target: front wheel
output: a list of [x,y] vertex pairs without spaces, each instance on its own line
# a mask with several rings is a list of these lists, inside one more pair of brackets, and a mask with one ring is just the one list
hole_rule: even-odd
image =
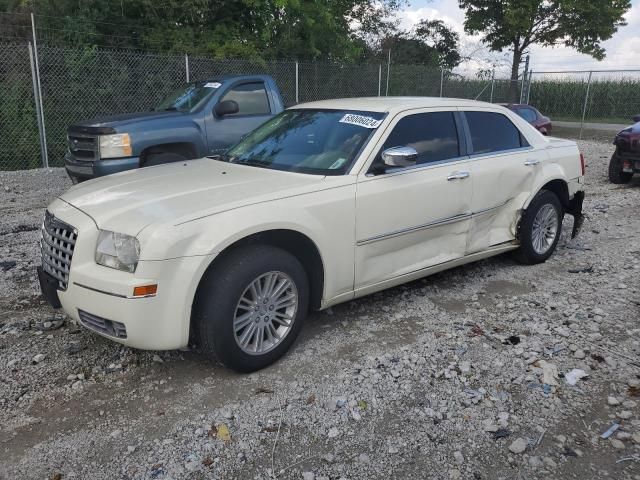
[[519,231],[520,247],[516,252],[516,259],[525,264],[535,264],[544,262],[551,256],[556,247],[560,237],[564,212],[559,199],[553,192],[546,190],[541,190],[534,198],[524,213],[520,222]]
[[187,160],[187,157],[183,155],[178,153],[168,152],[162,152],[156,153],[149,154],[142,164],[143,167],[153,166],[184,161]]
[[608,172],[608,176],[611,183],[616,184],[624,184],[628,183],[632,180],[633,173],[623,171],[623,164],[619,156],[615,152],[611,158],[609,165]]
[[193,324],[196,330],[196,340],[205,354],[215,358],[228,367],[241,372],[251,372],[266,367],[281,357],[292,345],[299,333],[307,314],[309,291],[307,275],[299,261],[292,255],[281,249],[266,245],[258,245],[238,249],[225,257],[208,272],[200,285],[193,310]]

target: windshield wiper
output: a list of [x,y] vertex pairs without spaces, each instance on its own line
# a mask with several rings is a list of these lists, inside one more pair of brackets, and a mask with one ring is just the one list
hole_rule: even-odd
[[173,106],[165,108],[162,110],[167,111],[177,111],[178,109],[177,107]]
[[261,168],[270,168],[271,165],[272,164],[263,160],[258,160],[249,158],[248,160],[242,161],[232,162],[235,163],[245,165],[253,166]]

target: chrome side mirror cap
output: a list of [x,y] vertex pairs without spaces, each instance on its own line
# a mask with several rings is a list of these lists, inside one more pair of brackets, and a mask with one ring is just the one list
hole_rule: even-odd
[[416,165],[418,153],[413,147],[405,146],[395,147],[386,149],[382,153],[382,159],[385,165],[389,167],[408,167]]

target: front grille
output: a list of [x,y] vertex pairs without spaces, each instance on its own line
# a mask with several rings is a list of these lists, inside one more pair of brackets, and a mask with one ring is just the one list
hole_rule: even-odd
[[113,337],[121,339],[127,339],[127,334],[125,324],[119,322],[108,320],[79,309],[78,312],[81,323],[86,327],[97,332]]
[[68,148],[70,153],[75,159],[85,161],[93,161],[99,159],[99,148],[98,137],[90,134],[69,133],[68,137]]
[[58,288],[63,291],[67,289],[73,253],[77,238],[77,232],[75,228],[55,218],[50,212],[46,211],[42,231],[41,245],[42,265],[44,271],[53,277],[58,281]]

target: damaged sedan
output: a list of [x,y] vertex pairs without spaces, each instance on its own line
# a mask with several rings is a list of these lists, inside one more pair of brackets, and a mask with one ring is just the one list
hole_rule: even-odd
[[269,120],[222,155],[115,174],[76,185],[49,205],[42,228],[40,282],[44,295],[54,307],[60,307],[83,326],[116,342],[142,349],[176,349],[195,342],[201,351],[235,370],[247,372],[263,368],[281,357],[295,341],[310,309],[319,310],[460,265],[511,251],[525,264],[542,263],[551,256],[559,240],[564,214],[574,215],[574,236],[581,226],[584,191],[584,160],[574,142],[543,136],[515,113],[496,105],[458,99],[381,97],[322,101],[298,105]]

